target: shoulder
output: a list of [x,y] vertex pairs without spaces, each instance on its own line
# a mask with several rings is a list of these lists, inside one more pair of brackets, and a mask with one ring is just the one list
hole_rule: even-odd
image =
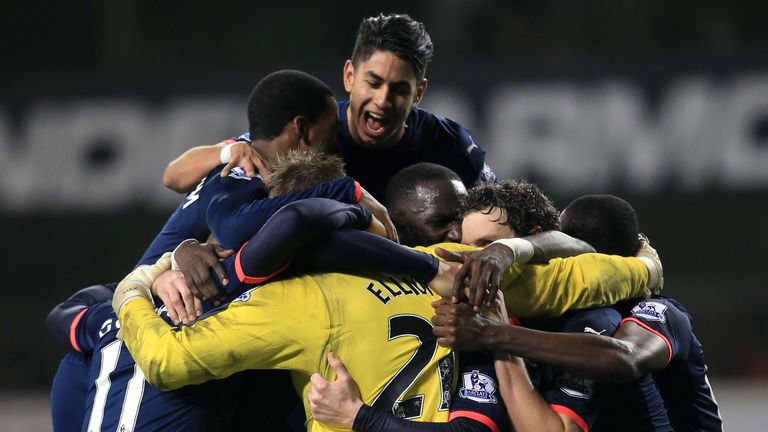
[[609,336],[613,335],[618,327],[622,316],[615,309],[606,307],[607,308],[596,308],[579,311],[568,314],[563,323],[562,331],[578,333],[588,333]]

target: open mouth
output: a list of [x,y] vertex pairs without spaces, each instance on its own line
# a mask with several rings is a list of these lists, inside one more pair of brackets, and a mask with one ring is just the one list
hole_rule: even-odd
[[364,116],[365,121],[364,123],[367,134],[376,136],[382,134],[385,129],[385,124],[387,119],[382,115],[368,111],[365,111]]

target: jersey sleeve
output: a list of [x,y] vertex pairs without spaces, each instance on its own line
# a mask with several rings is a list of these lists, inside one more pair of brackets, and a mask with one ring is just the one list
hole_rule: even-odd
[[70,334],[70,342],[74,350],[83,353],[87,353],[92,352],[102,335],[108,331],[112,331],[112,327],[117,320],[111,305],[111,301],[107,300],[91,306],[83,312],[73,324]]
[[143,299],[130,300],[120,311],[119,317],[125,343],[149,382],[162,390],[169,390],[214,379],[220,379],[246,369],[288,369],[309,375],[317,370],[329,333],[330,321],[323,296],[311,277],[305,276],[274,283],[267,289],[255,289],[246,292],[237,300],[188,326],[175,329],[156,315],[150,302]]
[[258,196],[249,196],[241,194],[222,194],[211,199],[206,212],[207,223],[212,232],[224,247],[237,249],[256,233],[275,212],[285,205],[301,199],[312,198],[326,198],[349,204],[353,204],[360,200],[360,185],[348,176],[334,181],[323,183],[314,187],[274,197]]
[[[611,305],[625,299],[647,297],[650,293],[647,289],[648,274],[647,267],[638,258],[613,256],[592,253],[566,258],[556,258],[545,264],[513,264],[502,277],[500,288],[504,295],[509,315],[521,318],[537,316],[559,316],[569,310]],[[452,243],[443,243],[437,245],[415,248],[434,255],[437,247],[456,252],[478,251],[480,248]]]
[[453,399],[449,419],[466,418],[471,419],[483,425],[489,430],[495,432],[509,429],[508,415],[502,399],[498,391],[498,382],[492,358],[488,354],[481,352],[461,352],[459,358],[460,369],[458,390]]
[[76,338],[78,326],[83,316],[88,308],[105,300],[111,299],[116,284],[106,284],[104,285],[96,285],[82,289],[63,302],[52,309],[46,320],[49,331],[55,339],[62,343],[70,346],[78,352],[83,352]]
[[569,310],[612,305],[621,300],[632,298],[646,297],[649,293],[647,289],[648,273],[646,266],[638,258],[613,256],[598,254],[583,254],[575,257],[554,259],[546,264],[514,264],[503,277],[501,287],[510,315],[518,317],[547,316],[559,316]]
[[662,297],[642,301],[632,308],[628,317],[621,322],[633,322],[662,339],[668,347],[669,353],[667,364],[677,355],[682,352],[688,352],[692,330],[690,321],[686,313],[680,310],[675,304]]
[[262,283],[287,266],[297,254],[299,250],[313,244],[317,244],[322,237],[337,229],[348,227],[363,229],[370,224],[371,214],[368,209],[356,205],[344,204],[330,199],[318,198],[297,200],[279,209],[242,248],[235,256],[235,268],[238,279],[242,282],[253,284]]

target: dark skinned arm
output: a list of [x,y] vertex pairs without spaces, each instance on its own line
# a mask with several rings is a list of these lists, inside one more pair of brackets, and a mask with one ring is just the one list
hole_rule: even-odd
[[623,322],[613,337],[591,334],[546,332],[491,322],[477,316],[471,307],[465,304],[449,304],[438,307],[432,321],[435,326],[434,332],[440,344],[460,350],[474,350],[491,349],[535,361],[552,364],[576,375],[600,381],[627,382],[636,380],[648,373],[663,369],[667,365],[670,353],[663,339],[631,321]]

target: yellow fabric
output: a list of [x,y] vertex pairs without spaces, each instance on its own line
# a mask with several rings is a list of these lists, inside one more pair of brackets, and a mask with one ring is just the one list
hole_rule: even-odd
[[[420,346],[418,337],[406,335],[390,338],[391,332],[397,333],[396,325],[420,320],[422,329],[426,328],[428,358],[425,366],[418,368],[418,378],[399,399],[424,395],[419,421],[447,421],[449,406],[447,400],[441,405],[442,395],[438,362],[451,354],[450,349],[436,345],[429,321],[434,312],[430,303],[440,297],[413,280],[382,275],[378,280],[339,274],[319,274],[301,276],[271,283],[248,293],[245,300],[234,302],[225,309],[177,332],[155,314],[149,302],[136,300],[124,305],[119,316],[126,344],[149,382],[162,389],[173,389],[231,375],[244,369],[288,369],[295,372],[294,382],[306,405],[306,394],[309,389],[309,375],[317,371],[329,379],[336,378],[325,357],[328,351],[335,352],[358,382],[363,400],[371,404],[385,386],[409,361]],[[310,420],[308,430],[329,430]],[[449,391],[455,377],[447,376]]]
[[[142,299],[129,302],[118,312],[125,343],[149,382],[162,389],[173,389],[227,376],[246,369],[287,369],[294,372],[294,383],[301,394],[308,414],[306,395],[309,389],[309,375],[318,371],[327,379],[336,378],[325,357],[330,350],[336,353],[359,384],[363,400],[371,404],[394,376],[413,366],[415,355],[421,344],[415,336],[397,330],[397,325],[418,323],[422,330],[432,327],[428,323],[433,313],[431,303],[439,297],[429,289],[412,280],[383,275],[373,279],[333,273],[298,276],[269,284],[249,292],[226,308],[191,325],[175,330],[156,315],[150,302]],[[510,314],[522,317],[542,314],[557,315],[572,307],[588,307],[609,303],[643,294],[648,275],[646,267],[636,259],[591,254],[569,259],[556,259],[545,265],[514,265],[503,278],[502,287]],[[441,386],[438,362],[451,354],[449,349],[434,345],[427,330],[424,340],[429,355],[413,384],[399,399],[423,395],[423,405],[415,421],[447,421],[448,409]],[[463,245],[445,244],[440,246],[453,251],[476,250]],[[317,431],[330,430],[309,419],[308,430]],[[420,249],[433,252],[435,247]]]
[[[551,259],[548,264],[514,264],[503,277],[500,288],[503,292],[508,312],[511,316],[522,318],[537,316],[558,316],[569,310],[612,305],[621,300],[639,297],[648,297],[651,292],[647,289],[648,277],[648,268],[639,259],[632,257],[611,256],[599,254],[584,254],[575,257]],[[428,247],[420,247],[414,248],[432,254],[437,247],[456,252],[474,251],[480,248],[453,243],[445,243]]]

